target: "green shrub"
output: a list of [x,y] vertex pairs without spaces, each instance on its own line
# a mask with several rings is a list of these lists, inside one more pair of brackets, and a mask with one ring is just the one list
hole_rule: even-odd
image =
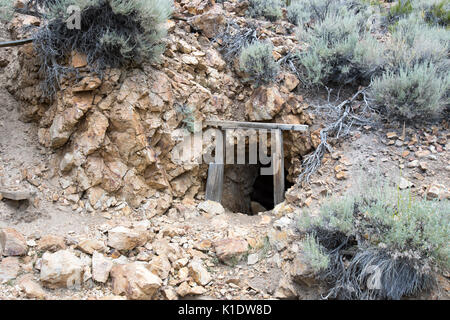
[[[316,217],[304,214],[300,217],[299,228],[311,242],[311,236],[316,243],[311,243],[309,251],[317,252],[317,248],[322,248],[321,254],[307,255],[313,257],[311,264],[316,263],[317,256],[328,255],[328,265],[326,269],[318,269],[316,276],[332,285],[328,296],[346,299],[399,299],[404,296],[415,294],[431,288],[435,282],[432,270],[436,266],[446,269],[450,267],[450,204],[449,200],[433,201],[414,198],[410,191],[402,191],[377,177],[366,177],[364,182],[359,183],[357,190],[338,198],[332,198],[321,208],[320,215]],[[368,285],[373,279],[377,282],[375,288]],[[347,260],[346,265],[342,263],[343,259]]]
[[417,121],[430,118],[439,114],[449,104],[448,93],[450,89],[450,75],[441,75],[437,67],[431,64],[417,64],[412,67],[402,67],[398,73],[389,71],[373,81],[371,91],[372,97],[377,105],[384,107],[389,115],[398,117],[402,119],[413,120]]
[[13,1],[11,0],[0,0],[0,21],[4,21],[5,22],[11,20],[12,17],[14,12],[13,3]]
[[446,27],[450,24],[450,0],[445,0],[435,3],[428,7],[429,8],[424,9],[425,19],[428,23],[436,25],[440,25]]
[[405,17],[409,15],[413,10],[413,6],[411,2],[411,0],[400,0],[393,6],[392,6],[389,12],[388,17],[389,21],[393,22]]
[[369,35],[362,32],[364,17],[360,14],[351,11],[341,10],[339,12],[327,14],[323,21],[316,22],[310,30],[300,26],[298,38],[308,44],[308,48],[303,52],[298,53],[298,68],[303,77],[302,81],[307,86],[326,85],[330,83],[341,84],[347,84],[359,81],[368,82],[374,74],[380,70],[383,63],[383,47]]
[[239,59],[240,69],[248,75],[249,79],[254,81],[258,85],[263,84],[267,84],[274,81],[279,71],[279,66],[276,62],[273,56],[273,46],[271,43],[258,41],[249,45],[242,49]]
[[418,63],[433,63],[441,72],[447,72],[449,65],[448,53],[450,48],[450,33],[444,29],[428,25],[416,15],[412,14],[408,18],[402,19],[398,22],[392,33],[392,38],[388,45],[388,57],[390,61],[390,70],[397,70],[401,67],[407,66],[411,67]]
[[324,248],[320,245],[312,235],[307,235],[302,242],[302,249],[306,259],[310,265],[314,272],[319,272],[327,268],[329,263],[329,256],[324,252]]
[[271,21],[275,21],[282,17],[282,2],[279,0],[250,0],[249,3],[248,14],[254,18],[263,17]]
[[[60,78],[73,70],[63,66],[68,55],[73,51],[86,54],[88,63],[92,70],[101,74],[107,67],[119,67],[145,61],[157,61],[164,49],[162,39],[166,34],[165,23],[171,14],[173,5],[171,0],[57,0],[43,2],[48,22],[39,29],[34,36],[34,44],[37,54],[41,61],[41,71],[45,78],[43,85],[44,93],[49,96],[53,95],[57,88]],[[67,9],[68,5],[75,5],[81,8],[81,30],[67,28],[66,20],[68,16]]]

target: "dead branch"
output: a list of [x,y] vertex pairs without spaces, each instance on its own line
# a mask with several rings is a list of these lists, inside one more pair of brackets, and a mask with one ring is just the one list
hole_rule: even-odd
[[[347,136],[354,125],[366,125],[370,123],[370,121],[367,116],[367,112],[372,111],[370,107],[368,98],[366,96],[365,91],[368,89],[366,88],[357,92],[350,98],[342,102],[336,106],[330,103],[330,94],[328,97],[328,102],[326,105],[317,107],[318,110],[326,110],[327,114],[335,118],[332,123],[320,131],[320,143],[314,152],[308,156],[306,158],[303,162],[303,171],[299,176],[297,182],[309,182],[311,175],[315,173],[319,168],[325,152],[332,153],[332,148],[328,142],[329,138],[339,139],[341,137]],[[357,115],[351,104],[361,95],[366,106],[359,112],[361,115]]]

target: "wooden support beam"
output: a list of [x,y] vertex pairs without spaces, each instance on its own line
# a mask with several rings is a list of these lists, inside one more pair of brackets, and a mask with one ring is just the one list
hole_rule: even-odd
[[274,198],[274,204],[275,206],[280,203],[284,201],[285,180],[284,175],[284,157],[283,140],[282,131],[277,129],[275,136],[275,151],[273,154],[272,162],[273,170]]
[[265,123],[253,122],[249,122],[227,121],[219,121],[211,120],[206,122],[206,126],[219,127],[223,129],[241,129],[245,128],[260,129],[269,129],[267,130],[274,129],[282,130],[301,131],[308,131],[308,125],[292,124]]
[[33,39],[25,39],[21,40],[17,40],[4,42],[0,42],[0,48],[3,47],[9,47],[18,46],[33,42]]
[[215,201],[221,203],[223,193],[224,175],[225,148],[226,142],[226,133],[222,131],[223,137],[223,143],[220,144],[219,148],[217,148],[218,145],[216,144],[216,163],[209,163],[207,182],[206,187],[206,192],[205,196],[206,200],[210,200]]

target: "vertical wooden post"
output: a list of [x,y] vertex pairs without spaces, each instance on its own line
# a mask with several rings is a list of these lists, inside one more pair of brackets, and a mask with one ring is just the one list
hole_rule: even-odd
[[273,170],[274,170],[273,174],[274,194],[274,206],[284,201],[285,180],[284,177],[284,157],[283,140],[282,131],[279,129],[276,130],[272,130],[272,134],[275,133],[275,146],[271,146],[274,148],[273,155]]
[[206,200],[210,200],[218,202],[221,202],[222,198],[223,191],[224,173],[225,148],[226,144],[226,136],[225,131],[222,131],[223,142],[219,147],[216,142],[216,151],[215,163],[210,163],[209,165],[205,196]]

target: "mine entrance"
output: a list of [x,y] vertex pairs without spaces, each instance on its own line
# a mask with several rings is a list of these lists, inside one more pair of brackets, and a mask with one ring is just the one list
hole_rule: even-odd
[[[260,212],[268,211],[274,208],[274,201],[273,192],[274,188],[273,179],[273,175],[261,175],[261,167],[269,167],[259,164],[252,165],[248,164],[244,165],[225,165],[224,175],[223,192],[221,200],[222,205],[230,211],[248,214],[256,214]],[[285,178],[285,191],[293,185]],[[285,171],[285,177],[287,177],[287,171]]]
[[258,129],[271,130],[271,135],[274,135],[274,142],[271,146],[272,161],[266,166],[270,166],[271,170],[262,174],[260,169],[266,167],[259,162],[256,164],[226,164],[225,147],[223,143],[221,149],[215,151],[223,160],[209,164],[208,175],[206,189],[206,199],[220,202],[229,209],[235,212],[250,213],[254,213],[273,209],[274,206],[284,201],[284,194],[286,189],[292,185],[286,181],[286,174],[284,166],[284,158],[282,130],[306,131],[308,126],[302,125],[225,121],[206,121],[207,126],[218,127],[223,131],[224,141],[227,141],[225,132],[229,129]]

